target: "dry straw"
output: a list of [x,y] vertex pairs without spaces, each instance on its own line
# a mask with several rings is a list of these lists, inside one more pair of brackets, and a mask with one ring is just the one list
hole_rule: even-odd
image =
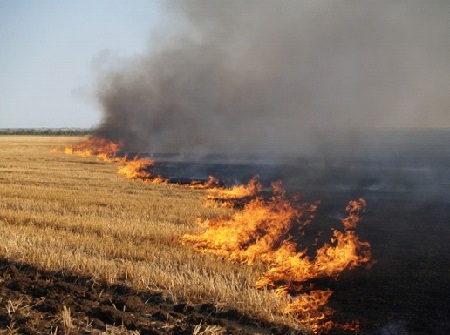
[[[127,180],[117,175],[117,164],[106,163],[95,158],[51,153],[51,146],[84,140],[81,138],[73,138],[2,136],[0,142],[0,236],[8,236],[0,246],[0,256],[38,266],[43,269],[73,273],[83,276],[90,276],[110,284],[123,283],[137,290],[159,290],[176,302],[201,303],[209,302],[219,306],[229,306],[247,314],[267,320],[297,325],[289,315],[279,314],[285,301],[275,296],[274,292],[256,289],[254,284],[264,269],[262,265],[249,266],[233,264],[209,255],[200,254],[180,244],[180,236],[198,229],[195,223],[197,218],[205,219],[230,214],[232,209],[208,208],[203,206],[204,190],[194,190],[173,185],[146,184],[136,180]],[[63,312],[63,320],[70,320],[69,308]],[[70,323],[63,323],[65,334],[71,331]]]

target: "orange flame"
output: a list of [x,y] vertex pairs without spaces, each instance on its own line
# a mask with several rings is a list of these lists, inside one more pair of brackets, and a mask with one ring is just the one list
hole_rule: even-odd
[[[366,205],[365,199],[352,200],[347,206],[348,216],[341,221],[344,227],[343,231],[333,230],[333,238],[317,250],[314,258],[306,255],[306,247],[302,246],[303,227],[310,223],[314,216],[318,204],[299,204],[286,198],[281,182],[273,183],[273,195],[268,201],[261,197],[262,186],[257,175],[249,183],[228,188],[221,186],[218,179],[210,176],[207,182],[194,181],[188,186],[195,189],[208,189],[209,193],[206,198],[208,204],[217,203],[222,207],[234,207],[238,200],[246,202],[241,211],[237,211],[230,217],[199,221],[207,230],[197,234],[185,234],[182,238],[182,244],[191,244],[195,250],[229,258],[233,262],[252,264],[259,261],[268,264],[272,267],[255,283],[257,288],[267,287],[275,290],[277,295],[290,297],[290,301],[282,312],[294,314],[301,323],[307,326],[316,334],[325,333],[338,326],[345,330],[359,331],[360,327],[358,321],[340,325],[329,320],[334,312],[327,304],[333,292],[329,290],[313,290],[312,280],[327,277],[338,277],[342,272],[362,265],[371,266],[370,243],[360,241],[354,230],[359,222]],[[132,159],[117,156],[123,145],[100,138],[93,137],[80,144],[66,146],[65,153],[86,156],[95,156],[109,162],[119,162],[123,164],[119,169],[118,173],[132,179],[143,179],[145,183],[166,183],[170,181],[160,176],[152,176],[149,167],[155,163],[152,159],[136,156]]]
[[333,314],[333,310],[326,305],[332,294],[332,290],[313,290],[306,294],[301,294],[293,299],[291,303],[285,308],[284,312],[288,313],[301,314],[302,319],[301,320],[302,324],[309,326],[312,332],[316,334],[321,333],[325,333],[331,330],[334,326],[332,322],[328,320]]
[[353,229],[360,219],[359,216],[360,212],[364,211],[365,202],[364,198],[357,201],[351,201],[346,209],[349,213],[348,217],[342,220],[346,231],[342,232],[337,230],[333,230],[333,237],[330,244],[324,244],[317,252],[316,257],[312,260],[301,252],[289,252],[284,247],[275,252],[276,265],[267,272],[262,279],[258,280],[257,287],[267,286],[272,287],[277,286],[277,283],[295,283],[304,282],[313,278],[330,277],[336,277],[345,270],[349,270],[361,265],[369,263],[371,256],[369,248],[370,244],[366,242],[361,242]]
[[237,200],[248,199],[255,196],[262,191],[262,185],[259,180],[259,176],[255,175],[247,184],[236,185],[231,188],[209,187],[209,193],[206,197],[206,206],[211,207],[226,207],[230,208],[235,206],[234,205],[239,201]]
[[118,173],[122,175],[128,179],[141,179],[146,180],[151,178],[151,173],[147,170],[149,166],[153,165],[154,161],[149,158],[142,158],[136,155],[133,159],[129,160],[125,160],[123,166],[119,167]]
[[103,159],[108,161],[117,155],[118,152],[122,149],[123,145],[122,143],[116,143],[108,140],[104,138],[92,137],[79,144],[71,145],[67,145],[64,150],[65,154],[74,154],[79,155],[84,157],[95,156]]
[[[153,176],[148,168],[154,164],[154,160],[149,158],[142,158],[138,155],[131,159],[129,159],[126,155],[122,157],[116,156],[123,149],[123,143],[115,143],[103,138],[92,137],[81,143],[74,145],[67,145],[63,151],[67,154],[75,154],[85,157],[94,156],[105,161],[122,163],[123,165],[118,168],[118,173],[129,179],[142,179],[146,183],[152,184],[159,183],[168,183],[169,181],[161,176]],[[195,189],[203,189],[218,188],[220,184],[219,180],[210,176],[208,181],[204,183],[193,181],[190,186]],[[52,148],[51,152],[58,152],[58,148]]]
[[220,186],[220,181],[216,178],[212,176],[209,176],[207,181],[205,182],[193,181],[189,186],[194,189],[218,189]]
[[273,256],[274,251],[282,246],[295,248],[290,236],[298,233],[305,224],[309,223],[309,218],[316,207],[290,203],[284,196],[284,191],[277,184],[273,184],[274,190],[274,195],[268,202],[259,197],[252,200],[244,206],[243,210],[236,213],[228,219],[218,218],[205,222],[208,229],[200,234],[185,234],[182,240],[184,244],[191,243],[196,251],[212,253],[224,257],[228,257],[231,261],[251,264],[256,260],[270,260]]
[[[312,259],[306,256],[301,252],[293,252],[282,247],[274,253],[274,265],[256,284],[257,288],[265,287],[278,288],[278,292],[284,295],[288,293],[297,294],[303,291],[301,284],[315,278],[336,277],[345,270],[350,270],[365,264],[370,265],[371,256],[369,248],[370,244],[366,242],[361,242],[353,229],[360,220],[359,215],[364,210],[365,204],[364,198],[357,201],[351,201],[347,207],[348,217],[342,220],[346,231],[342,232],[337,230],[333,230],[333,237],[330,242],[317,250],[316,257]],[[327,321],[327,317],[332,315],[333,311],[325,306],[331,295],[331,291],[310,291],[308,295],[302,294],[298,296],[285,308],[285,312],[297,314],[303,324],[315,325],[312,328],[315,333],[327,333],[334,324]],[[348,325],[344,325],[347,330],[352,328]]]
[[318,205],[297,204],[288,200],[285,196],[285,192],[279,184],[273,184],[274,195],[267,201],[259,197],[252,200],[240,211],[228,218],[217,218],[202,223],[207,228],[203,233],[183,235],[182,244],[191,244],[195,250],[229,258],[233,262],[252,264],[258,261],[270,264],[272,266],[256,283],[257,288],[268,287],[276,290],[277,295],[293,296],[292,300],[285,308],[284,312],[296,314],[302,324],[309,325],[314,333],[323,333],[329,331],[334,323],[328,320],[334,312],[326,305],[333,291],[312,290],[306,291],[303,284],[315,278],[336,277],[342,272],[370,262],[369,243],[360,241],[354,230],[366,205],[364,198],[350,202],[347,207],[348,217],[342,220],[345,232],[334,230],[332,240],[316,251],[316,255],[312,260],[301,249],[302,228],[310,222]]
[[154,177],[147,179],[144,180],[144,183],[149,184],[166,184],[168,183],[168,179],[164,178],[160,176],[155,176],[157,177]]

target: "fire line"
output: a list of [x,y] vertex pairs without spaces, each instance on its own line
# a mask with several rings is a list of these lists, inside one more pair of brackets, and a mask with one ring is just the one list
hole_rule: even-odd
[[[182,244],[191,246],[195,250],[202,253],[209,253],[226,258],[233,262],[251,265],[257,263],[267,264],[269,268],[254,285],[257,289],[266,288],[274,290],[279,297],[288,297],[289,302],[282,312],[291,314],[302,324],[308,327],[314,334],[327,333],[337,326],[346,331],[359,331],[359,324],[356,320],[340,326],[331,320],[334,311],[327,305],[333,293],[330,289],[316,289],[312,280],[322,278],[336,278],[345,271],[373,264],[369,243],[361,241],[355,231],[366,206],[366,201],[362,198],[350,201],[346,208],[348,216],[341,220],[343,230],[333,230],[333,236],[329,241],[315,251],[315,256],[311,257],[302,241],[304,227],[312,223],[319,203],[307,204],[300,204],[295,199],[289,199],[281,185],[281,181],[272,183],[273,193],[269,200],[261,196],[262,186],[257,175],[246,184],[236,185],[230,188],[223,186],[217,178],[210,176],[207,182],[193,181],[186,186],[195,189],[209,190],[205,200],[206,206],[225,207],[233,208],[238,204],[242,205],[242,210],[236,210],[230,217],[224,218],[220,217],[200,222],[201,226],[206,227],[202,232],[184,235],[181,240]],[[158,175],[154,176],[150,170],[154,163],[153,159],[137,155],[132,158],[119,154],[123,147],[123,143],[115,143],[102,138],[93,137],[80,144],[66,146],[64,150],[65,154],[76,154],[84,157],[93,156],[108,162],[116,162],[120,164],[118,173],[128,179],[141,179],[146,183],[168,183],[169,179]]]

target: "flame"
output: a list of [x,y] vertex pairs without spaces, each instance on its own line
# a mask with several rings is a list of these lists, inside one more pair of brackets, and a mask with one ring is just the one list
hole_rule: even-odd
[[125,165],[119,166],[118,173],[122,175],[128,179],[140,179],[147,180],[152,178],[151,174],[148,170],[148,167],[154,165],[154,160],[145,157],[143,158],[136,156],[130,160],[126,160],[122,163]]
[[347,218],[341,220],[346,230],[343,232],[336,230],[333,231],[333,237],[329,244],[324,244],[316,253],[316,257],[312,259],[306,256],[301,252],[294,252],[281,248],[275,252],[276,265],[267,272],[262,279],[257,282],[257,287],[267,286],[272,287],[277,286],[277,283],[300,283],[314,278],[329,277],[336,277],[345,270],[351,270],[358,266],[369,263],[371,259],[370,249],[370,244],[366,242],[361,242],[353,229],[355,228],[360,219],[359,214],[363,212],[366,204],[364,199],[360,199],[355,201],[351,201],[346,209],[349,213]]
[[236,212],[231,218],[216,218],[202,223],[207,225],[207,230],[200,234],[185,234],[181,242],[192,244],[196,251],[212,253],[222,257],[228,257],[231,261],[252,264],[256,260],[270,260],[273,256],[274,251],[282,246],[286,248],[295,248],[294,242],[290,240],[290,236],[297,235],[301,231],[301,227],[309,223],[311,214],[315,210],[315,206],[309,206],[297,204],[293,204],[284,196],[284,192],[278,183],[273,183],[274,195],[268,202],[258,196],[245,205],[243,210]]
[[342,329],[345,331],[351,332],[358,333],[361,331],[361,327],[359,321],[355,320],[357,321],[352,321],[348,323],[342,325]]
[[[338,327],[346,331],[360,331],[360,326],[357,320],[342,325],[335,323],[330,319],[334,312],[327,304],[333,292],[329,289],[325,290],[314,289],[314,280],[327,277],[336,278],[343,272],[364,265],[368,268],[372,263],[369,243],[360,241],[355,231],[367,204],[363,198],[350,201],[346,208],[348,216],[341,220],[343,230],[333,230],[333,235],[329,242],[316,250],[314,258],[306,254],[307,247],[303,245],[303,227],[311,223],[317,209],[318,202],[311,204],[299,204],[295,198],[291,200],[287,198],[280,182],[272,183],[273,195],[267,200],[261,196],[262,186],[257,175],[247,183],[227,188],[223,186],[217,178],[210,176],[207,182],[195,181],[186,186],[196,189],[206,189],[210,191],[205,198],[208,205],[214,204],[221,207],[234,207],[240,200],[244,207],[229,217],[209,219],[198,223],[205,228],[203,232],[183,235],[181,242],[190,245],[199,252],[211,253],[229,260],[250,265],[258,262],[268,264],[269,268],[256,283],[256,287],[273,289],[278,296],[287,297],[289,302],[282,312],[292,314],[315,334],[326,333]],[[130,159],[125,155],[119,158],[118,154],[124,145],[101,138],[92,137],[80,144],[66,146],[64,153],[85,156],[95,156],[105,161],[122,163],[117,172],[129,179],[141,179],[146,183],[168,183],[169,179],[159,176],[153,176],[149,168],[155,162],[149,158],[137,156]],[[53,148],[51,152],[59,152]]]
[[190,183],[189,186],[194,189],[217,189],[219,188],[221,183],[220,182],[216,177],[210,176],[209,176],[207,181],[206,182],[196,181],[195,180]]
[[157,177],[148,178],[150,179],[146,179],[143,181],[147,184],[159,184],[168,183],[168,180],[160,176],[155,176]]
[[118,169],[118,173],[129,179],[142,179],[147,182],[150,180],[155,183],[164,182],[164,181],[160,176],[153,178],[147,167],[154,165],[154,160],[137,155],[130,159],[125,155],[121,157],[117,155],[123,147],[123,143],[115,143],[104,138],[92,137],[81,143],[74,145],[67,145],[64,150],[65,154],[73,154],[85,157],[94,156],[102,160],[109,162],[115,162],[123,164]]
[[[123,149],[123,143],[115,143],[104,138],[92,137],[81,143],[74,145],[67,145],[64,149],[64,154],[74,154],[86,157],[94,156],[102,160],[109,162],[115,162],[123,164],[118,168],[118,173],[129,179],[142,179],[146,183],[152,184],[161,183],[168,183],[169,180],[161,176],[153,176],[149,168],[150,166],[154,165],[154,160],[146,157],[135,156],[130,160],[127,155],[122,156],[118,156],[118,153]],[[210,176],[208,182],[193,181],[189,186],[195,189],[203,189],[220,188],[220,181],[216,178]],[[59,152],[58,148],[52,148],[51,152]]]
[[[308,325],[314,333],[327,333],[334,325],[329,319],[333,313],[332,309],[326,306],[332,294],[331,290],[312,290],[311,279],[337,276],[343,272],[371,262],[370,243],[360,241],[354,230],[360,220],[360,214],[364,212],[366,203],[364,199],[351,201],[346,208],[349,214],[342,222],[345,231],[334,230],[332,239],[317,250],[314,258],[307,256],[302,245],[303,227],[311,222],[318,205],[299,204],[286,198],[284,191],[279,183],[273,183],[274,195],[268,200],[258,197],[248,202],[241,211],[237,211],[230,218],[219,218],[199,223],[207,228],[202,233],[187,234],[182,237],[182,243],[192,245],[194,249],[200,252],[206,252],[230,259],[230,261],[248,264],[259,262],[268,263],[271,267],[256,283],[257,288],[265,287],[276,290],[277,295],[291,297],[291,301],[282,312],[294,314],[302,324]],[[309,282],[309,287],[304,286]]]
[[235,185],[231,188],[226,188],[214,187],[217,183],[211,187],[206,187],[209,189],[209,193],[206,197],[206,206],[211,207],[226,207],[230,208],[234,207],[238,200],[247,199],[255,196],[262,191],[262,185],[259,180],[259,176],[256,175],[246,184]]
[[294,299],[285,309],[284,312],[297,314],[301,313],[302,317],[301,322],[309,327],[313,333],[317,334],[320,333],[328,333],[334,326],[333,322],[328,320],[333,314],[333,310],[326,305],[333,292],[329,290],[313,290],[308,293],[310,294],[301,294]]
[[117,154],[123,147],[123,143],[116,143],[103,138],[91,137],[83,142],[79,144],[71,145],[67,145],[64,150],[64,154],[74,154],[79,155],[84,157],[95,156],[103,159],[107,161],[114,161],[113,157],[114,158]]

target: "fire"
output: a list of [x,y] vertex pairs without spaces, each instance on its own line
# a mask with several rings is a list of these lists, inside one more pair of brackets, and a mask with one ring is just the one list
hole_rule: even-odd
[[276,259],[276,265],[267,272],[262,279],[258,280],[257,287],[269,286],[270,287],[279,286],[279,283],[284,283],[289,287],[290,283],[301,283],[314,278],[331,277],[336,277],[345,270],[351,270],[358,266],[365,264],[369,264],[371,257],[369,248],[370,244],[366,242],[361,242],[353,229],[355,228],[360,219],[359,214],[365,209],[365,199],[360,199],[357,201],[351,201],[346,209],[349,213],[348,217],[342,220],[345,230],[344,232],[333,230],[333,237],[329,244],[325,244],[318,250],[314,259],[307,257],[301,252],[290,252],[283,248],[279,248],[279,255],[275,251]]
[[231,188],[211,187],[206,187],[210,190],[206,198],[206,205],[210,207],[226,207],[230,208],[234,206],[238,200],[245,199],[249,199],[255,196],[262,191],[262,185],[259,180],[259,178],[256,174],[247,184],[243,184],[235,185]]
[[[330,289],[323,290],[315,288],[315,282],[321,278],[337,278],[342,272],[361,266],[369,267],[372,263],[369,243],[361,241],[355,231],[366,206],[365,199],[351,200],[346,208],[348,216],[341,220],[343,230],[334,229],[329,242],[311,251],[305,244],[303,228],[313,220],[319,203],[301,204],[295,199],[288,199],[280,182],[272,183],[273,193],[269,199],[265,199],[261,196],[262,186],[257,175],[247,183],[226,189],[217,178],[210,176],[207,182],[194,181],[186,186],[196,189],[207,189],[209,194],[205,197],[207,205],[214,204],[223,207],[234,207],[239,202],[243,204],[242,210],[237,210],[229,217],[220,217],[198,222],[205,228],[203,232],[183,235],[182,244],[189,244],[198,252],[211,253],[237,263],[249,264],[263,263],[268,265],[268,269],[254,285],[258,288],[274,289],[278,296],[287,297],[289,302],[282,312],[292,314],[303,324],[316,334],[328,332],[334,328],[339,327],[344,330],[360,331],[359,323],[355,321],[342,325],[332,322],[333,311],[327,304],[333,293]],[[153,176],[149,168],[155,164],[151,158],[136,156],[130,159],[126,156],[117,156],[124,145],[93,137],[80,144],[66,146],[65,153],[86,156],[95,156],[105,161],[122,163],[117,172],[126,178],[141,179],[146,183],[169,183],[170,180],[160,176]]]
[[333,322],[328,319],[333,315],[333,311],[330,307],[326,306],[327,303],[332,294],[332,290],[313,290],[306,294],[301,294],[297,297],[286,307],[284,312],[288,313],[301,314],[302,317],[301,322],[310,328],[313,333],[325,333],[331,330],[334,326]]
[[147,180],[152,178],[152,174],[148,171],[148,167],[153,165],[154,161],[149,158],[143,158],[136,156],[130,160],[126,160],[122,163],[125,165],[119,166],[118,173],[122,175],[128,179],[140,179]]
[[[104,138],[91,137],[87,140],[79,144],[66,146],[64,150],[65,154],[74,154],[86,157],[94,156],[108,162],[115,162],[123,164],[118,168],[118,173],[129,179],[142,179],[147,181],[153,178],[148,168],[154,164],[153,160],[145,157],[143,158],[137,155],[130,159],[125,155],[121,157],[117,155],[123,149],[123,144],[110,141]],[[153,182],[162,182],[162,178],[158,177]]]
[[275,289],[278,295],[291,297],[291,301],[282,312],[294,314],[302,324],[308,325],[315,333],[327,332],[333,324],[329,319],[333,313],[332,309],[326,306],[332,294],[331,290],[313,290],[312,279],[328,277],[337,277],[344,271],[369,263],[371,259],[369,243],[360,241],[354,230],[366,205],[365,199],[351,201],[347,207],[348,217],[342,220],[344,231],[334,230],[332,239],[317,250],[314,259],[306,255],[306,247],[302,246],[303,227],[311,222],[318,205],[299,204],[288,199],[279,183],[273,184],[274,194],[268,201],[258,197],[247,203],[242,211],[238,211],[228,218],[218,218],[200,223],[206,227],[205,231],[195,234],[185,234],[182,239],[182,244],[191,244],[196,251],[212,253],[221,257],[227,257],[230,261],[248,264],[259,262],[270,264],[270,269],[256,282],[256,287]]
[[220,180],[212,176],[209,176],[207,181],[205,182],[194,181],[189,184],[190,187],[194,189],[219,189],[220,185]]
[[183,237],[183,243],[191,243],[196,251],[212,253],[222,257],[228,257],[231,261],[251,264],[258,260],[268,260],[273,258],[273,252],[282,246],[295,248],[294,242],[290,240],[291,236],[298,235],[302,227],[310,222],[311,214],[315,211],[315,206],[293,204],[284,197],[284,192],[278,184],[273,184],[274,190],[274,195],[268,202],[258,196],[245,205],[243,210],[237,212],[231,217],[227,219],[221,218],[212,219],[203,223],[207,225],[207,230],[200,234],[188,234]]
[[104,138],[92,137],[79,144],[71,145],[67,145],[64,150],[65,154],[74,154],[79,155],[84,157],[95,156],[103,159],[108,161],[117,155],[117,154],[123,147],[123,143],[116,143],[108,140]]
[[159,184],[168,183],[168,180],[160,176],[155,176],[157,177],[154,177],[147,179],[144,180],[144,183],[149,184]]
[[[153,176],[149,168],[150,166],[154,165],[154,160],[146,157],[135,156],[130,160],[127,155],[122,156],[118,156],[118,153],[123,149],[123,143],[115,143],[104,138],[92,137],[81,143],[74,145],[67,145],[64,149],[65,154],[74,154],[86,157],[94,156],[108,162],[115,162],[123,164],[118,168],[118,173],[129,179],[141,179],[146,183],[152,184],[161,183],[168,183],[169,180],[161,176]],[[195,189],[206,189],[219,188],[221,184],[218,179],[210,176],[208,182],[193,181],[189,186]],[[51,152],[58,152],[58,148],[52,148]]]

